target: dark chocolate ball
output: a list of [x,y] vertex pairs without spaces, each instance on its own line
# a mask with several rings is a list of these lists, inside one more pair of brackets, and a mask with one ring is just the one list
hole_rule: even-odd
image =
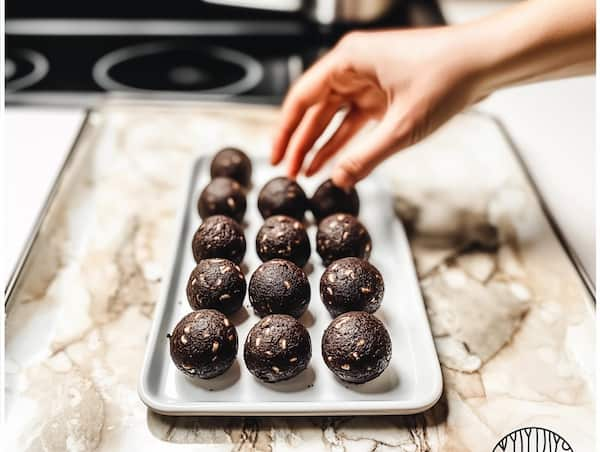
[[342,314],[333,320],[324,332],[322,339],[322,356],[329,369],[340,379],[352,383],[364,383],[377,377],[386,369],[391,359],[392,347],[390,336],[382,322],[371,314],[363,311],[352,311]]
[[246,199],[239,183],[232,179],[224,177],[217,177],[209,182],[202,192],[198,200],[197,206],[200,216],[204,219],[213,215],[225,215],[230,217],[239,222],[243,219],[246,209]]
[[295,218],[299,220],[303,220],[305,212],[308,207],[308,202],[305,193],[301,187],[294,181],[285,177],[277,177],[266,183],[258,195],[258,208],[263,218],[267,218],[276,215],[286,215]]
[[238,348],[238,338],[235,328],[223,313],[211,309],[206,309],[190,313],[183,317],[174,329],[170,337],[170,353],[173,361],[179,370],[191,377],[206,379],[213,378],[223,373],[230,368],[236,357]]
[[275,314],[264,318],[252,327],[246,339],[244,347],[244,358],[246,366],[253,375],[263,381],[271,383],[289,379],[296,376],[306,369],[312,356],[310,335],[307,330],[299,321],[288,315]]
[[239,266],[228,259],[216,258],[200,260],[192,271],[188,280],[186,291],[189,303],[193,310],[208,309],[215,309],[227,315],[232,314],[240,308],[246,293],[246,282]]
[[372,247],[370,235],[361,222],[354,216],[347,214],[335,214],[327,217],[319,223],[316,239],[317,243],[317,251],[323,261],[324,265],[328,265],[334,261],[346,257],[356,257],[368,259]]
[[331,179],[328,179],[318,187],[310,201],[310,206],[314,216],[319,221],[328,216],[335,213],[347,213],[356,216],[358,215],[360,205],[358,195],[354,188],[345,190],[334,185]]
[[310,256],[310,242],[305,228],[301,222],[293,218],[282,215],[277,215],[272,217],[267,218],[259,230],[256,237],[256,250],[259,257],[262,261],[278,258],[289,260],[302,267],[306,264]]
[[228,147],[219,151],[212,160],[210,170],[211,178],[226,177],[236,180],[240,184],[246,187],[250,185],[252,170],[252,165],[250,160],[246,154],[237,148]]
[[375,312],[380,306],[384,295],[384,283],[380,272],[370,263],[363,259],[353,257],[349,257],[335,261],[327,267],[320,280],[320,293],[322,301],[331,315],[335,317],[345,312],[354,311],[365,311],[371,313]]
[[256,314],[262,317],[272,314],[288,314],[298,319],[307,309],[311,293],[309,281],[303,270],[288,260],[275,259],[266,262],[259,266],[250,279],[248,292],[250,301]]
[[246,243],[242,228],[236,221],[229,217],[221,215],[217,215],[206,218],[194,235],[192,243],[192,248],[194,257],[197,263],[202,259],[215,258],[223,258],[228,259],[238,264],[242,261],[246,250]]

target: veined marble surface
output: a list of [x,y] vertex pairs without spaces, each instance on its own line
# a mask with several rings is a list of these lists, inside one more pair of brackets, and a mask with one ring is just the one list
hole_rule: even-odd
[[594,326],[592,301],[546,220],[530,187],[493,120],[474,114],[461,115],[427,141],[391,159],[380,171],[381,177],[391,177],[398,196],[395,208],[410,230],[412,247],[444,375],[445,392],[437,406],[422,414],[410,416],[315,418],[192,418],[162,416],[149,411],[138,398],[136,388],[147,333],[174,235],[176,209],[180,206],[189,166],[198,153],[210,154],[224,145],[237,145],[252,154],[268,152],[276,111],[267,107],[113,106],[93,114],[58,192],[8,310],[6,325],[6,379],[7,421],[3,440],[10,451],[223,450],[446,451],[489,452],[505,434],[524,426],[542,426],[558,432],[577,452],[594,450]]

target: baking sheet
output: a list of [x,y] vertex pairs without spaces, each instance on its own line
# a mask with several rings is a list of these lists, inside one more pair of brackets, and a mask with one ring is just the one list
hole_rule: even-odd
[[[391,191],[378,179],[371,176],[357,187],[362,205],[359,217],[372,235],[373,249],[370,260],[381,272],[385,283],[385,296],[381,307],[375,314],[387,327],[392,340],[393,352],[391,363],[381,376],[363,385],[348,384],[337,379],[328,369],[322,360],[320,350],[322,333],[332,319],[320,300],[318,286],[324,268],[315,249],[316,226],[312,224],[308,229],[312,250],[311,258],[305,269],[308,273],[312,295],[309,309],[300,319],[311,335],[313,355],[309,369],[291,380],[272,384],[260,382],[248,372],[243,361],[243,345],[248,331],[260,318],[254,314],[246,295],[242,309],[230,317],[237,329],[240,345],[236,362],[224,375],[211,380],[195,380],[187,377],[177,370],[170,359],[168,335],[183,315],[191,311],[185,293],[188,277],[195,264],[191,250],[191,238],[201,221],[195,207],[200,192],[209,181],[210,158],[201,157],[194,162],[179,218],[177,235],[173,237],[174,253],[155,312],[138,387],[139,396],[147,406],[160,413],[175,415],[339,415],[362,414],[408,414],[426,410],[438,400],[442,391],[442,377],[404,229],[393,212]],[[272,178],[281,175],[281,169],[274,168],[264,159],[253,160],[253,188],[249,193],[244,228],[247,244],[247,251],[242,267],[248,282],[252,273],[261,263],[255,252],[255,236],[263,221],[256,206],[257,195],[262,185]],[[323,180],[299,179],[309,197]]]

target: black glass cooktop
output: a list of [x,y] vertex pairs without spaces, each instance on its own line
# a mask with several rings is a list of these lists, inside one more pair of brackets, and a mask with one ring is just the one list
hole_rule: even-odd
[[[209,98],[279,102],[292,81],[324,51],[335,43],[344,32],[356,28],[356,24],[324,26],[308,20],[299,13],[279,13],[218,6],[200,2],[178,1],[150,3],[145,5],[142,11],[135,11],[132,7],[124,8],[112,0],[101,2],[33,2],[25,0],[13,0],[6,4],[6,37],[5,82],[7,103],[40,103],[90,105],[101,100],[109,94],[149,98]],[[410,2],[400,2],[383,18],[367,28],[395,27],[439,23],[443,21],[434,1],[417,0],[417,10],[407,6]]]
[[9,36],[7,40],[6,60],[7,64],[6,79],[7,102],[38,101],[45,103],[61,96],[63,103],[86,103],[97,101],[100,94],[108,92],[147,97],[187,95],[215,98],[245,96],[249,98],[274,102],[284,94],[291,81],[317,56],[319,45],[311,47],[292,37],[223,38],[219,39],[193,36]]

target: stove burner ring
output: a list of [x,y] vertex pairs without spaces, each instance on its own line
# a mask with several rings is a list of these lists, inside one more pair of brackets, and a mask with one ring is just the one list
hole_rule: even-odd
[[16,63],[12,60],[10,58],[6,58],[5,63],[5,80],[9,80],[10,79],[15,75],[17,69],[16,68]]
[[[140,88],[117,81],[110,74],[110,70],[119,64],[138,57],[151,56],[164,52],[181,50],[187,48],[189,44],[183,46],[176,42],[154,42],[117,49],[101,57],[95,64],[92,71],[93,78],[98,85],[108,91],[124,91],[144,93],[178,93],[176,91]],[[248,55],[229,48],[206,45],[197,48],[206,56],[237,66],[243,70],[244,74],[241,78],[230,84],[212,88],[194,90],[193,93],[231,95],[240,94],[250,90],[256,86],[263,78],[263,67],[258,61]],[[183,65],[179,67],[171,68],[169,74],[170,79],[183,85],[193,82],[195,78],[201,78],[206,77],[202,70]]]
[[[49,63],[45,56],[35,51],[28,49],[15,49],[11,51],[12,59],[7,56],[5,62],[5,87],[6,91],[16,91],[34,85],[45,77],[49,69]],[[29,72],[18,78],[11,80],[19,71],[18,59],[24,60],[33,67]]]

